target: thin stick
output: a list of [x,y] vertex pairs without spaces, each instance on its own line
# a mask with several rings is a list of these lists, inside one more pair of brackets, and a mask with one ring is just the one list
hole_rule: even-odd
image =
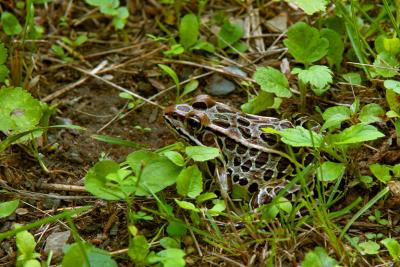
[[[46,102],[48,102],[56,98],[57,98],[83,83],[90,77],[86,76],[84,77],[83,77],[77,81],[69,84],[53,93],[49,95],[42,99],[41,100],[41,101]],[[92,70],[89,72],[95,74],[97,73],[104,68],[107,63],[106,59],[105,61],[99,62],[101,63]]]

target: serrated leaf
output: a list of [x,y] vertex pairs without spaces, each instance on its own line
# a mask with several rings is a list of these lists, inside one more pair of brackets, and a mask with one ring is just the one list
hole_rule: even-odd
[[326,0],[287,0],[287,1],[295,4],[303,10],[307,15],[311,15],[317,12],[321,11],[325,11],[328,3]]
[[380,245],[373,241],[368,241],[366,242],[362,242],[357,245],[362,249],[363,253],[370,255],[378,254],[379,253]]
[[392,90],[398,94],[400,94],[400,82],[395,80],[385,80],[384,82],[384,86],[387,90],[388,89]]
[[149,249],[150,247],[146,238],[142,235],[138,235],[136,236],[135,236],[129,240],[128,254],[135,264],[141,265],[145,266],[145,260],[150,250]]
[[336,107],[331,107],[326,109],[322,115],[323,119],[325,120],[325,122],[321,128],[321,130],[323,130],[329,128],[335,129],[340,127],[341,123],[346,120],[350,119],[351,115],[350,109],[348,107],[342,106],[334,106]]
[[158,160],[150,160],[145,166],[142,171],[139,182],[138,187],[135,193],[138,196],[150,196],[152,192],[153,194],[158,192],[175,183],[182,168],[176,165],[169,160],[165,158],[161,158]]
[[188,146],[185,148],[185,152],[189,158],[193,159],[194,161],[198,161],[202,162],[203,161],[207,161],[215,158],[218,157],[220,153],[219,149],[213,147],[197,146]]
[[6,47],[5,49],[4,43],[0,43],[0,65],[4,64],[6,62],[8,55],[8,51]]
[[320,59],[325,56],[328,50],[329,45],[329,41],[325,38],[321,38],[319,31],[315,28],[310,26],[303,22],[299,22],[289,27],[287,34],[288,38],[283,41],[285,45],[288,49],[291,55],[297,60],[305,64],[309,64],[314,62]]
[[186,168],[181,171],[177,179],[176,184],[178,193],[182,196],[186,196],[192,198],[196,198],[201,193],[203,189],[203,185],[202,174],[196,165],[194,165],[187,168]]
[[208,200],[217,198],[217,195],[215,193],[211,192],[206,192],[196,197],[196,201],[199,205],[200,204]]
[[338,163],[327,161],[323,163],[322,164],[322,165],[317,168],[317,177],[320,181],[329,182],[334,181],[340,178],[344,174],[345,168],[345,164],[341,163]]
[[17,208],[19,204],[19,200],[17,199],[15,200],[3,202],[0,203],[0,218],[4,218],[12,214]]
[[273,107],[275,96],[271,93],[269,93],[262,91],[259,94],[251,99],[246,103],[242,105],[241,106],[241,110],[246,113],[253,114],[257,114],[268,109]]
[[384,116],[385,112],[383,108],[379,105],[375,103],[371,103],[366,105],[361,109],[359,116],[359,120],[364,123],[368,124],[376,122],[382,121],[382,116]]
[[301,69],[297,68],[293,69],[292,73],[297,74],[298,74],[300,80],[304,82],[304,83],[308,83],[312,85],[314,87],[320,89],[324,88],[330,83],[332,83],[332,72],[327,66],[319,65],[314,65],[307,69]]
[[398,73],[398,71],[399,63],[396,57],[391,54],[387,52],[382,52],[377,55],[377,57],[373,64],[373,70],[376,74],[386,78],[395,77]]
[[376,163],[371,165],[370,164],[369,168],[375,177],[382,182],[385,183],[389,182],[392,178],[391,171],[392,170],[391,166],[383,165]]
[[321,247],[317,247],[312,251],[308,252],[305,256],[304,260],[301,265],[301,267],[334,267],[338,266],[339,262],[334,259],[327,254],[325,250]]
[[263,91],[276,94],[279,97],[290,97],[293,95],[289,89],[289,85],[288,81],[283,73],[271,67],[261,67],[256,70],[253,76],[253,78],[260,86]]
[[216,199],[212,201],[214,205],[211,209],[208,210],[208,213],[212,216],[217,216],[226,209],[226,206],[224,200]]
[[342,75],[342,76],[346,82],[347,82],[354,85],[361,85],[362,81],[361,77],[359,73],[355,73],[354,72],[350,73],[347,73]]
[[107,200],[120,200],[124,199],[131,193],[135,192],[136,188],[136,179],[130,178],[130,177],[126,180],[124,184],[118,184],[115,180],[109,179],[106,177],[118,176],[117,172],[121,170],[119,164],[113,161],[109,160],[98,161],[92,168],[91,167],[85,176],[84,181],[84,185],[86,190],[92,194],[100,198]]
[[347,128],[340,133],[331,136],[331,140],[335,145],[353,144],[368,141],[374,140],[379,138],[384,137],[384,134],[377,130],[374,126],[370,125],[367,125],[360,123]]
[[380,241],[387,249],[390,255],[393,259],[394,261],[398,261],[400,258],[400,245],[398,241],[394,239],[390,238],[386,238],[386,239]]
[[195,204],[185,201],[181,201],[177,199],[174,199],[175,201],[178,205],[180,207],[183,209],[189,210],[192,211],[199,212],[200,210],[193,205]]
[[0,82],[4,82],[9,75],[9,69],[4,65],[0,65]]
[[42,107],[39,101],[35,99],[25,90],[19,87],[14,88],[4,88],[0,89],[0,131],[11,131],[20,132],[32,129],[38,125],[43,114]]
[[222,49],[234,44],[236,42],[243,36],[244,30],[240,25],[230,23],[229,21],[226,21],[223,25],[219,33],[218,34],[218,47]]
[[291,128],[283,129],[280,133],[282,142],[295,147],[313,147],[317,148],[321,146],[323,139],[321,135],[317,133],[307,129],[301,126],[296,126],[295,128]]
[[186,50],[195,45],[198,39],[199,35],[199,24],[197,16],[191,13],[190,14],[186,14],[181,20],[179,28],[179,31],[180,43]]
[[163,154],[176,165],[181,167],[185,165],[185,161],[182,155],[179,153],[175,151],[167,151],[163,153]]
[[3,29],[4,32],[8,35],[17,35],[21,33],[22,31],[22,27],[17,19],[12,13],[5,11],[1,13],[1,22]]
[[332,67],[334,64],[339,70],[343,57],[344,45],[340,35],[335,31],[327,28],[320,31],[321,37],[326,38],[329,42],[329,46],[328,51],[326,56],[329,64]]

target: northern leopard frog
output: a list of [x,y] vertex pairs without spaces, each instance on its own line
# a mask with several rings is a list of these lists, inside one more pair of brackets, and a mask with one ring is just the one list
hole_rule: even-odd
[[256,200],[258,205],[264,203],[272,197],[286,184],[285,179],[293,170],[293,166],[285,153],[285,147],[274,134],[264,132],[260,129],[269,127],[278,130],[293,127],[289,121],[271,117],[265,117],[252,115],[241,112],[227,105],[217,102],[208,95],[201,95],[196,97],[192,104],[179,104],[165,108],[164,119],[177,135],[191,144],[216,147],[220,149],[223,156],[223,168],[225,172],[219,174],[219,178],[223,191],[229,191],[234,183],[246,187],[250,193],[258,192]]

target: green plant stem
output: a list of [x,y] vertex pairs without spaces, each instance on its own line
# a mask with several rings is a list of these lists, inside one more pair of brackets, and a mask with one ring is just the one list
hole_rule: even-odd
[[340,238],[344,238],[343,237],[347,231],[351,226],[362,214],[368,210],[379,200],[383,197],[389,192],[389,188],[387,187],[386,187],[383,189],[373,198],[363,207],[350,219],[343,229],[341,233]]
[[299,80],[298,83],[300,91],[300,111],[301,113],[305,113],[306,101],[306,97],[307,89],[305,83],[303,81]]

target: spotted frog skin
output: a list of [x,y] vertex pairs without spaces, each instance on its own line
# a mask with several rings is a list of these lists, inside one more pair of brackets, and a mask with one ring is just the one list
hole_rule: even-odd
[[165,108],[164,115],[164,120],[178,136],[193,145],[210,146],[219,148],[223,157],[223,171],[219,178],[223,191],[228,191],[232,188],[232,184],[237,184],[243,186],[251,193],[257,193],[256,200],[258,204],[264,203],[276,194],[286,183],[285,178],[293,171],[293,165],[286,154],[285,146],[276,135],[262,131],[261,128],[271,128],[277,130],[294,127],[288,120],[271,117],[256,116],[244,113],[225,104],[216,101],[207,95],[198,95],[191,104],[179,104]]

